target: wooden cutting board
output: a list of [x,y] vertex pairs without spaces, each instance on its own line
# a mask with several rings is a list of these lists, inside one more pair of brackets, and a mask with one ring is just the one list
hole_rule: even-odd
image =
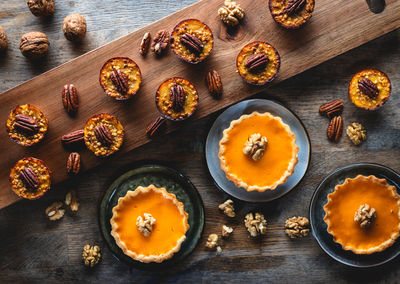
[[[311,21],[299,30],[290,31],[282,29],[275,23],[270,15],[267,0],[239,0],[240,4],[245,9],[246,17],[236,33],[228,35],[216,12],[223,0],[204,0],[75,59],[5,92],[0,95],[0,120],[5,122],[11,109],[17,105],[29,103],[39,107],[49,120],[49,131],[46,137],[40,144],[30,148],[24,148],[12,142],[5,131],[0,132],[0,209],[19,200],[10,188],[8,177],[10,169],[18,159],[28,156],[32,156],[42,159],[52,171],[53,184],[67,179],[65,164],[69,153],[61,146],[60,139],[62,135],[76,129],[82,128],[87,119],[95,114],[106,112],[113,114],[122,122],[126,131],[126,139],[120,152],[110,158],[103,159],[95,157],[89,150],[81,150],[84,171],[112,159],[116,159],[123,154],[150,141],[145,134],[145,128],[158,114],[154,101],[155,93],[159,85],[166,79],[173,76],[182,76],[192,81],[197,88],[200,96],[200,105],[194,116],[185,122],[168,124],[168,131],[171,131],[267,88],[272,84],[261,87],[247,85],[236,72],[235,61],[238,52],[245,44],[257,40],[268,42],[276,47],[281,56],[281,70],[273,85],[373,39],[400,27],[400,0],[386,0],[386,10],[379,14],[370,13],[365,0],[318,0]],[[139,55],[138,50],[142,35],[148,31],[154,36],[159,29],[166,29],[171,31],[178,22],[187,18],[196,18],[205,22],[213,30],[215,43],[213,52],[206,61],[198,65],[191,65],[177,59],[172,52],[158,60],[151,52],[144,58]],[[131,58],[141,67],[143,82],[139,95],[127,102],[115,101],[105,95],[98,82],[99,71],[105,60],[115,56],[126,56]],[[75,84],[80,95],[80,107],[78,115],[72,118],[67,115],[63,108],[61,100],[61,89],[66,82]],[[215,69],[221,74],[224,87],[223,99],[217,101],[208,95],[204,81],[206,72],[211,69]]]

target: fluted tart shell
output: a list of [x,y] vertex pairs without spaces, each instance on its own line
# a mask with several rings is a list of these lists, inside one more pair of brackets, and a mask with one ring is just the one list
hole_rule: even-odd
[[273,16],[274,21],[284,28],[289,29],[296,29],[300,27],[310,20],[314,9],[315,4],[315,0],[306,0],[298,12],[295,12],[291,14],[288,14],[285,9],[289,0],[269,0],[269,8],[272,18]]

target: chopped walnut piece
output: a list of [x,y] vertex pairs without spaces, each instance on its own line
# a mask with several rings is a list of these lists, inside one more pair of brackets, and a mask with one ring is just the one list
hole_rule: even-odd
[[221,233],[223,237],[227,237],[231,235],[230,234],[233,232],[233,228],[225,225],[222,226],[222,231]]
[[238,25],[241,19],[243,19],[244,15],[244,11],[240,6],[240,5],[235,2],[233,2],[230,0],[226,0],[223,7],[219,8],[218,13],[222,21],[226,24],[230,26],[234,26]]
[[55,202],[49,206],[45,211],[46,214],[49,219],[49,220],[53,221],[61,219],[64,215],[65,214],[65,210],[60,208],[64,205],[63,204],[62,202]]
[[359,208],[355,213],[354,217],[354,221],[358,223],[359,223],[360,227],[364,229],[368,228],[373,222],[375,220],[376,216],[376,210],[368,205],[369,204],[364,204],[359,207]]
[[76,191],[74,189],[66,194],[65,200],[65,204],[70,207],[71,210],[75,212],[78,211],[79,205],[79,203],[76,195]]
[[253,216],[253,213],[248,213],[245,217],[244,223],[248,231],[252,237],[256,237],[260,235],[264,235],[266,233],[267,223],[265,219],[263,214],[259,213],[255,213]]
[[261,135],[260,133],[254,133],[249,137],[244,146],[243,151],[244,154],[250,156],[254,161],[258,161],[263,155],[268,142],[266,137]]
[[207,241],[205,245],[206,247],[211,248],[215,248],[217,246],[218,240],[219,238],[217,234],[210,234],[208,237]]
[[224,202],[225,203],[220,204],[218,208],[223,211],[225,215],[232,218],[236,216],[235,212],[234,211],[234,204],[232,200],[230,199],[229,199]]
[[293,216],[295,217],[288,218],[285,223],[285,231],[287,235],[291,238],[295,238],[304,237],[308,235],[310,231],[309,226],[310,228],[310,224],[308,218],[299,216]]
[[144,213],[144,218],[141,217],[143,216],[138,216],[136,221],[136,225],[141,233],[146,237],[148,237],[151,233],[153,229],[153,225],[156,223],[156,219],[149,213]]
[[346,132],[349,138],[352,142],[353,144],[358,145],[365,141],[367,137],[366,136],[366,131],[363,126],[359,123],[353,122],[353,123],[347,126],[347,128]]
[[222,248],[219,246],[217,246],[216,249],[216,254],[218,255],[222,254]]
[[96,245],[92,246],[88,244],[87,244],[83,247],[83,251],[82,256],[85,266],[92,267],[93,267],[100,261],[101,257],[100,247]]

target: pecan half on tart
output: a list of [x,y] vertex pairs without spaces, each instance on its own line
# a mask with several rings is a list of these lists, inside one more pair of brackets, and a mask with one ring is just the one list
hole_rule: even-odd
[[296,143],[296,137],[288,125],[283,122],[281,118],[268,113],[258,113],[256,111],[250,114],[243,115],[238,119],[231,122],[229,127],[223,131],[223,136],[219,143],[219,151],[218,155],[220,162],[221,169],[225,172],[227,179],[233,181],[238,188],[240,187],[250,191],[256,191],[263,192],[267,190],[273,190],[278,186],[285,183],[288,177],[293,174],[294,168],[298,161],[298,155],[299,149]]
[[296,29],[300,27],[306,23],[311,17],[314,9],[315,4],[315,0],[269,0],[269,6],[270,12],[274,20],[281,26],[287,29]]
[[241,77],[247,82],[254,85],[263,85],[270,82],[275,79],[279,71],[280,67],[280,58],[279,54],[275,48],[271,45],[264,42],[256,41],[246,45],[240,52],[237,57],[236,63],[237,65],[237,70]]
[[370,254],[383,251],[392,245],[399,236],[400,228],[400,196],[397,192],[395,186],[389,185],[385,179],[380,179],[372,175],[368,176],[359,175],[354,178],[347,178],[343,184],[336,185],[334,191],[327,196],[328,201],[324,206],[325,215],[324,220],[328,227],[327,228],[328,233],[332,235],[335,242],[341,245],[344,250],[349,250],[356,254]]
[[51,182],[50,171],[42,160],[35,158],[31,157],[27,157],[22,159],[17,162],[11,170],[10,175],[10,180],[12,189],[16,194],[22,198],[29,199],[36,199],[42,196],[46,192],[50,189]]
[[23,105],[20,105],[13,109],[10,113],[6,123],[6,127],[9,137],[18,144],[24,146],[31,146],[41,141],[44,137],[47,132],[48,128],[48,121],[44,115],[37,107],[27,104]]
[[142,80],[141,76],[141,72],[139,67],[134,61],[129,58],[125,57],[116,57],[110,59],[105,63],[101,69],[100,74],[100,84],[107,95],[117,100],[124,100],[128,99],[133,96],[138,92]]
[[171,35],[171,39],[172,43],[171,45],[172,49],[177,56],[181,59],[189,63],[195,64],[199,63],[203,61],[208,57],[211,52],[213,48],[213,34],[211,30],[207,25],[200,21],[195,19],[188,19],[180,22],[174,29]]
[[105,157],[110,155],[118,151],[123,143],[124,137],[124,129],[122,125],[117,118],[109,114],[104,113],[93,116],[86,123],[84,130],[84,138],[85,144],[89,150],[91,150],[96,156]]
[[177,200],[176,196],[168,191],[164,188],[158,188],[152,185],[146,187],[140,186],[133,191],[128,191],[125,196],[118,198],[118,204],[112,209],[113,215],[110,221],[112,229],[111,234],[114,238],[117,244],[125,254],[135,260],[146,263],[153,262],[160,263],[168,259],[172,258],[174,254],[180,250],[182,244],[186,238],[186,233],[189,229],[188,218],[188,213],[185,212],[183,203]]
[[196,89],[192,83],[185,79],[177,77],[173,77],[163,82],[159,87],[156,93],[156,105],[162,116],[170,120],[176,121],[185,119],[189,117],[193,114],[197,107],[198,103],[198,94]]
[[375,110],[379,108],[387,101],[390,96],[391,92],[391,83],[389,79],[386,74],[378,70],[374,69],[365,69],[355,74],[352,78],[349,85],[348,91],[350,99],[357,107],[367,110]]

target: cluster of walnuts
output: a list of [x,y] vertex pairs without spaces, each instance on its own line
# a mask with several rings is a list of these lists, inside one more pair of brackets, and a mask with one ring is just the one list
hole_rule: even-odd
[[[50,43],[45,33],[37,31],[29,32],[22,35],[19,46],[21,53],[26,57],[30,59],[36,59],[44,56],[49,52]],[[81,14],[70,14],[63,20],[62,27],[63,32],[66,39],[74,42],[78,42],[82,41],[86,34],[86,20]],[[27,0],[27,4],[32,14],[38,17],[48,17],[54,14],[55,6],[55,0]],[[7,36],[4,29],[0,25],[0,52],[6,51],[8,44]]]

